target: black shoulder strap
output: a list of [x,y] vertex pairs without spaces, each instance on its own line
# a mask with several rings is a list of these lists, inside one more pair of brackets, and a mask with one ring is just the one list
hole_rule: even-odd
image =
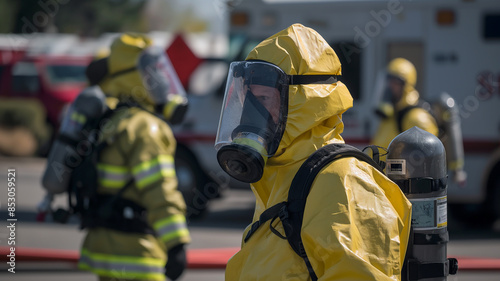
[[[105,112],[96,120],[85,125],[83,129],[90,133],[87,138],[91,154],[83,156],[82,163],[74,169],[72,176],[72,181],[68,196],[70,209],[72,209],[74,213],[85,212],[83,202],[79,202],[85,197],[91,197],[92,201],[96,195],[95,190],[82,190],[86,188],[96,188],[97,184],[97,172],[96,167],[98,155],[108,144],[99,134],[99,130],[95,130],[101,125],[106,126],[101,123],[110,118],[121,109],[129,107],[128,105],[119,103],[115,109],[107,108]],[[133,180],[131,179],[115,194],[115,198],[121,196],[124,191],[132,184]]]
[[[339,159],[349,157],[354,157],[360,160],[368,163],[375,167],[382,172],[382,170],[376,162],[371,157],[352,146],[343,143],[329,144],[319,149],[310,156],[301,166],[292,181],[288,197],[288,201],[291,208],[295,201],[301,201],[306,199],[313,181],[318,173],[328,164]],[[303,203],[305,207],[305,201]]]
[[422,99],[419,99],[418,103],[415,105],[411,105],[406,107],[400,111],[396,113],[396,120],[399,132],[400,133],[404,131],[402,125],[403,120],[405,117],[407,113],[416,108],[420,108],[426,110],[432,117],[436,122],[441,132],[443,130],[442,126],[438,123],[439,118],[437,118],[434,111],[433,111],[431,103],[426,100]]
[[416,108],[421,108],[421,106],[419,105],[411,105],[413,106],[408,106],[401,110],[396,113],[396,120],[398,128],[398,132],[400,133],[403,132],[402,122],[407,113]]
[[287,239],[290,245],[295,252],[304,259],[312,280],[317,280],[317,277],[308,258],[303,245],[300,233],[301,231],[306,201],[313,182],[318,173],[326,166],[330,163],[336,160],[348,157],[354,157],[360,160],[368,163],[375,167],[380,171],[383,169],[370,157],[356,148],[346,144],[340,143],[338,144],[330,144],[319,149],[310,156],[301,166],[295,176],[290,187],[287,202],[282,202],[271,207],[262,213],[259,220],[252,224],[251,228],[245,238],[245,243],[258,228],[268,220],[273,220],[279,217],[283,225],[285,232],[285,236],[279,234],[273,227],[271,222],[270,226],[271,230],[280,237]]
[[[307,257],[300,234],[307,197],[313,182],[318,173],[325,167],[332,162],[347,157],[354,157],[360,160],[368,163],[375,167],[380,171],[383,171],[378,164],[366,154],[354,147],[346,144],[330,144],[318,150],[309,157],[299,169],[292,181],[288,197],[288,222],[284,224],[285,234],[291,246],[297,254],[304,259],[309,270],[312,280],[318,280]],[[285,224],[290,224],[287,228]]]

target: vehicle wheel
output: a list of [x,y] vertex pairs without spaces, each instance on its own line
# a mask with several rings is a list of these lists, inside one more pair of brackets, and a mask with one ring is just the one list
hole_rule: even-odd
[[472,227],[484,227],[488,228],[500,218],[500,165],[491,170],[489,181],[487,183],[487,189],[486,200],[481,204],[455,204],[450,206],[451,212],[453,213],[454,217]]
[[500,174],[500,165],[497,164],[496,168],[492,170],[491,178],[488,182],[488,200],[486,201],[487,207],[489,214],[492,218],[493,223],[500,219],[500,177],[499,172]]
[[46,126],[49,137],[48,137],[44,139],[39,139],[39,146],[36,153],[37,156],[47,158],[49,153],[53,143],[54,143],[56,135],[53,132],[53,126],[48,123],[47,121]]
[[175,158],[175,164],[178,181],[178,190],[182,193],[186,203],[187,209],[187,217],[192,218],[200,218],[205,214],[207,209],[209,200],[214,198],[218,195],[214,191],[215,184],[211,182],[199,166],[194,157],[188,150],[180,146],[178,146]]

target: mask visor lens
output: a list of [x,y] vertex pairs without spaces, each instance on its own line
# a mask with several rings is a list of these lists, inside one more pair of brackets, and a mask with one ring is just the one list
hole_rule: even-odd
[[222,146],[232,143],[237,138],[245,135],[248,133],[259,135],[263,142],[262,144],[271,156],[278,147],[271,147],[276,135],[281,136],[280,128],[282,130],[284,126],[279,126],[286,121],[286,108],[287,106],[285,96],[288,90],[288,84],[286,74],[276,66],[270,63],[253,61],[244,61],[231,63],[229,72],[215,147],[218,151]]

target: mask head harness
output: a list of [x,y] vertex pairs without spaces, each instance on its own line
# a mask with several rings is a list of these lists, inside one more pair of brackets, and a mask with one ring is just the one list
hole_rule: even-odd
[[101,83],[106,79],[117,79],[129,73],[135,72],[139,72],[143,85],[149,93],[149,100],[153,105],[156,112],[162,115],[172,124],[178,124],[182,121],[188,107],[188,101],[184,90],[170,61],[161,48],[154,47],[148,47],[141,52],[137,60],[137,65],[110,73],[109,66],[110,61],[108,57],[93,61],[89,65],[86,70],[86,75],[91,85],[97,85]]

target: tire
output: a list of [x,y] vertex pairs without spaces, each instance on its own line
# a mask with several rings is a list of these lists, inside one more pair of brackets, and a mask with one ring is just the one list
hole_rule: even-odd
[[496,221],[500,219],[500,165],[497,165],[492,171],[487,182],[487,189],[486,200],[481,204],[455,204],[450,206],[451,211],[458,220],[472,227],[481,228],[490,228]]
[[449,216],[453,216],[453,218],[462,224],[472,227],[476,227],[488,225],[491,223],[490,218],[484,216],[485,211],[484,210],[484,205],[480,204],[449,204],[448,208],[450,212]]
[[206,213],[210,199],[216,198],[218,195],[218,187],[207,177],[198,164],[193,154],[188,150],[182,146],[178,146],[175,157],[175,164],[178,181],[178,188],[185,200],[187,208],[187,218],[201,218]]
[[490,174],[490,178],[488,181],[488,195],[486,203],[487,204],[486,209],[490,214],[492,223],[500,219],[500,164],[497,164]]

